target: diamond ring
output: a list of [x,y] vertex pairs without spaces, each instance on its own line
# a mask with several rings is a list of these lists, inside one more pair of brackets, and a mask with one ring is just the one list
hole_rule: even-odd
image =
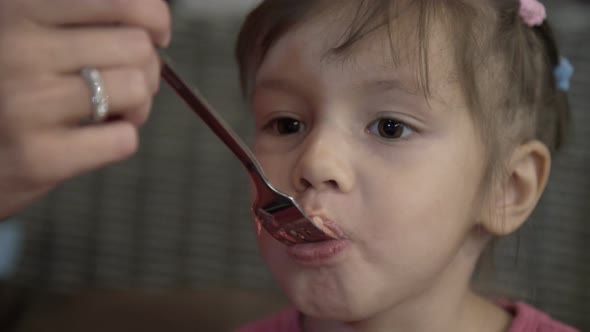
[[80,73],[87,83],[91,91],[92,95],[91,99],[92,107],[92,112],[90,117],[90,121],[94,123],[99,123],[103,121],[108,116],[109,108],[108,97],[105,92],[104,85],[99,72],[96,68],[88,67],[84,67]]

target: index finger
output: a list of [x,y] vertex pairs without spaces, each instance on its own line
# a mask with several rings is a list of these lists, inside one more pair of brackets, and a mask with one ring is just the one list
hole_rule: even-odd
[[147,29],[158,46],[166,46],[170,39],[171,21],[169,8],[165,1],[161,0],[38,0],[26,0],[25,8],[30,14],[30,18],[36,22],[46,25],[107,25],[118,24],[136,26]]

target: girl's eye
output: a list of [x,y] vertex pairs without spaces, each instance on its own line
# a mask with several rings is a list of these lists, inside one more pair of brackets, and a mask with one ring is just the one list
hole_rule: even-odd
[[302,132],[305,128],[302,122],[292,118],[284,117],[282,118],[277,118],[271,121],[270,125],[271,125],[274,132],[280,135],[289,135],[298,133]]
[[392,140],[397,139],[404,138],[413,133],[413,130],[407,125],[397,120],[389,118],[381,118],[371,124],[368,129],[371,133],[379,136],[385,139]]

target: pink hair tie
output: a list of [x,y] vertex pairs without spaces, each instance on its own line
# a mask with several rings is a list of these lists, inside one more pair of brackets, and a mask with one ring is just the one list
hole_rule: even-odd
[[545,6],[537,0],[520,0],[520,7],[519,14],[525,23],[530,27],[541,25],[546,18],[546,13]]

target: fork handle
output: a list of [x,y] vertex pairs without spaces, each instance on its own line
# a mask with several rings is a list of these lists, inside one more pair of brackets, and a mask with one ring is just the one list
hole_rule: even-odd
[[233,132],[231,128],[224,120],[211,106],[205,99],[197,89],[191,89],[173,69],[163,57],[162,60],[162,69],[161,76],[202,120],[212,131],[234,154],[252,175],[262,176],[261,170],[253,155],[250,150],[240,138]]

